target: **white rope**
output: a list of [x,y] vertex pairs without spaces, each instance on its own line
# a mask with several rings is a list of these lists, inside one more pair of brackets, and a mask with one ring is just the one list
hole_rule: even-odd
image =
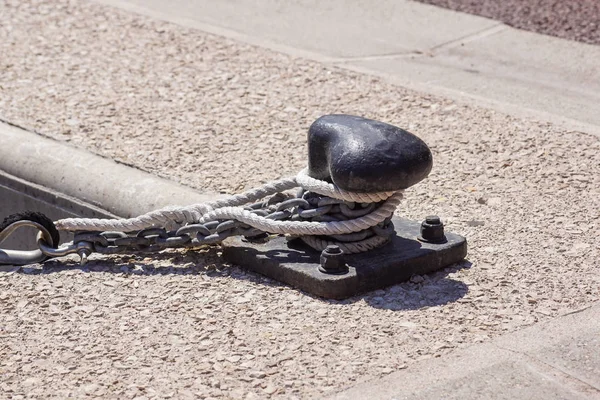
[[200,220],[204,214],[214,209],[229,206],[237,206],[259,200],[275,193],[291,189],[298,186],[294,177],[268,183],[258,188],[222,199],[206,203],[200,203],[184,207],[172,206],[150,212],[134,218],[118,219],[72,218],[55,221],[56,228],[61,231],[113,231],[132,232],[158,226],[162,227],[174,224],[194,223]]
[[300,171],[296,177],[297,184],[307,190],[326,196],[347,201],[367,203],[379,202],[385,200],[394,194],[396,192],[386,192],[364,193],[351,192],[341,189],[334,184],[312,178],[313,177],[308,176],[307,169],[304,169]]
[[[402,192],[357,193],[345,191],[332,184],[309,177],[305,168],[294,178],[288,178],[272,182],[255,189],[220,200],[183,207],[166,207],[134,218],[122,219],[102,219],[72,218],[59,220],[54,223],[59,231],[114,231],[131,232],[153,227],[166,227],[174,224],[201,223],[223,219],[235,219],[262,231],[277,234],[305,235],[310,236],[344,234],[362,231],[380,223],[392,216],[403,197]],[[328,222],[298,221],[277,221],[254,214],[240,206],[298,186],[315,193],[347,201],[367,203],[385,201],[382,205],[369,214],[351,220]],[[356,252],[360,248],[365,247],[364,252],[372,247],[367,242],[360,246],[347,244],[348,252]],[[319,247],[326,242],[321,239],[315,238],[306,240]]]
[[400,202],[403,196],[401,192],[395,193],[378,208],[366,215],[358,218],[344,221],[324,222],[300,221],[278,221],[259,216],[241,207],[224,207],[207,213],[199,222],[204,223],[214,220],[227,219],[235,219],[262,231],[277,234],[308,235],[325,235],[344,234],[362,231],[380,223],[392,215]]

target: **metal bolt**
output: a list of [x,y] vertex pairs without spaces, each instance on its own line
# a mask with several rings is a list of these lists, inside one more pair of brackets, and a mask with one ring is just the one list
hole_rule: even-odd
[[427,216],[425,220],[426,223],[429,224],[436,225],[440,225],[441,223],[440,217],[435,215],[433,216]]
[[336,245],[329,245],[322,252],[320,258],[320,262],[319,271],[328,274],[334,274],[339,275],[344,274],[348,272],[348,268],[345,262],[344,254],[340,247]]
[[433,216],[427,216],[421,225],[419,240],[430,243],[443,243],[447,240],[444,234],[444,226],[439,216],[431,215]]
[[341,254],[342,252],[342,251],[338,245],[328,245],[324,251],[325,251],[330,254]]
[[86,263],[87,265],[88,257],[87,251],[81,250],[77,252],[81,258],[80,261],[80,266],[85,266]]
[[91,255],[94,249],[93,244],[89,242],[82,241],[82,242],[77,243],[77,253],[80,257],[81,258],[80,263],[81,266],[83,266],[87,263],[88,259],[88,256]]

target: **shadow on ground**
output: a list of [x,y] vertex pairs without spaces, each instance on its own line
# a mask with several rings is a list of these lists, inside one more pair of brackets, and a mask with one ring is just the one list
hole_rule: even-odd
[[[143,277],[161,275],[187,275],[215,277],[227,277],[251,282],[258,285],[276,288],[288,286],[270,278],[245,270],[236,265],[225,263],[221,256],[222,251],[221,247],[210,247],[205,249],[195,250],[169,250],[158,253],[130,255],[116,255],[103,258],[92,258],[83,267],[75,257],[49,260],[41,264],[13,269],[15,273],[31,275],[43,275],[76,270],[86,273],[111,273]],[[412,276],[411,280],[382,289],[368,292],[342,300],[325,299],[300,290],[298,292],[317,301],[325,302],[333,306],[341,306],[363,301],[374,308],[396,311],[413,310],[436,306],[442,306],[459,300],[468,293],[468,287],[465,283],[448,277],[448,275],[472,266],[471,262],[465,260],[432,274]]]

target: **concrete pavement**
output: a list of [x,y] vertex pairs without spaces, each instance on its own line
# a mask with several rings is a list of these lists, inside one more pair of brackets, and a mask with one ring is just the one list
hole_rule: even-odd
[[597,106],[600,102],[600,47],[518,30],[496,21],[406,0],[385,0],[374,3],[362,0],[338,0],[327,2],[327,6],[317,6],[312,0],[296,0],[292,2],[239,0],[225,2],[176,0],[169,2],[158,0],[95,0],[102,3],[261,46],[360,72],[379,75],[399,85],[491,108],[517,116],[551,122],[567,129],[600,135],[600,114]]
[[488,399],[529,399],[533,400],[600,399],[600,302],[596,304],[543,323],[537,324],[523,330],[502,336],[490,342],[454,352],[444,357],[426,360],[409,368],[392,373],[385,378],[364,383],[328,398],[334,400],[366,399],[383,400],[420,399],[424,400],[447,399],[467,400]]

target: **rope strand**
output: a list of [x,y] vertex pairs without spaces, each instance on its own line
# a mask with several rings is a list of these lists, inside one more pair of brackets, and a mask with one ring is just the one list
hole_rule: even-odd
[[[323,236],[348,234],[363,231],[381,223],[392,216],[403,197],[403,191],[370,193],[359,193],[346,191],[331,183],[309,177],[306,168],[295,177],[277,180],[251,190],[219,200],[182,207],[172,206],[153,211],[133,218],[118,219],[69,218],[55,221],[57,229],[63,231],[110,231],[133,232],[155,227],[181,226],[187,224],[202,224],[218,220],[236,220],[264,232],[298,236],[310,246],[318,250],[323,250],[328,244],[337,244],[345,253],[356,253],[366,251],[384,244],[390,238],[378,236],[355,242],[342,242],[320,237]],[[277,220],[269,219],[251,212],[243,206],[274,194],[298,187],[299,186],[311,192],[343,201],[363,203],[384,203],[367,214],[354,219],[326,222]]]

